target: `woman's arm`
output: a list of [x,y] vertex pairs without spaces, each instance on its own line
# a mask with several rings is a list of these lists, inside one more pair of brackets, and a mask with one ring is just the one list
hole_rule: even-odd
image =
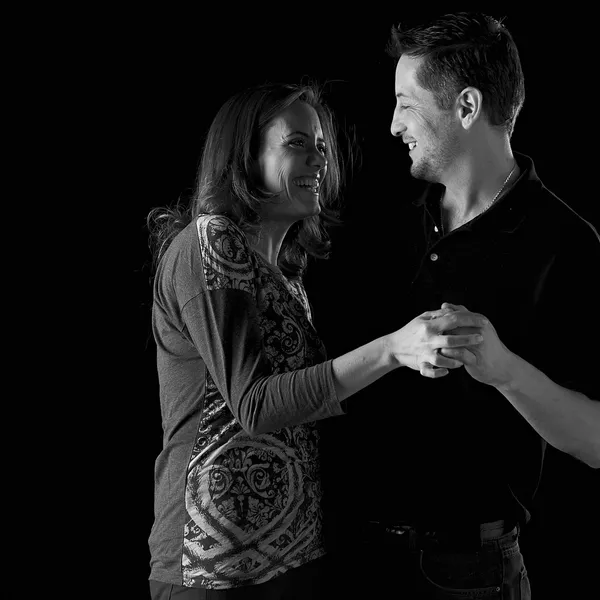
[[443,335],[444,330],[454,328],[453,322],[470,323],[470,327],[482,328],[485,319],[479,315],[458,313],[451,315],[445,310],[422,313],[398,331],[377,339],[333,360],[333,368],[338,399],[343,400],[371,384],[387,373],[401,366],[406,366],[420,371],[421,375],[432,378],[438,378],[446,375],[451,368],[459,368],[462,364],[456,360],[449,360],[437,352],[441,348],[453,348],[479,344],[483,338],[477,333],[466,335]]
[[359,391],[395,368],[408,366],[430,377],[444,376],[447,370],[432,367],[455,368],[463,363],[438,355],[437,348],[477,343],[475,335],[442,336],[440,332],[460,325],[479,326],[478,315],[454,313],[443,316],[443,311],[424,313],[396,332],[373,341],[337,358],[312,366],[274,375],[271,363],[265,355],[254,286],[254,274],[244,236],[229,220],[222,217],[210,217],[199,229],[202,259],[203,292],[190,299],[181,310],[189,334],[223,397],[241,426],[252,435],[343,414],[340,401]]
[[276,375],[272,375],[272,366],[264,354],[256,306],[249,294],[238,290],[225,290],[212,294],[203,294],[189,302],[184,313],[189,333],[205,362],[217,386],[236,418],[247,432],[253,435],[343,414],[340,402],[364,388],[395,368],[408,366],[429,377],[441,377],[448,373],[447,369],[462,366],[460,362],[437,354],[437,348],[456,347],[480,343],[476,334],[448,336],[440,334],[446,329],[456,328],[460,322],[473,328],[481,325],[481,319],[478,315],[456,313],[432,318],[432,313],[424,313],[396,332],[377,339],[337,358],[312,366]]

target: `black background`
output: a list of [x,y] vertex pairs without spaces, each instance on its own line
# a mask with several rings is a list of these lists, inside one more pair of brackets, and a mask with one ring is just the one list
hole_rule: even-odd
[[[388,133],[394,106],[394,63],[384,52],[391,26],[407,16],[436,14],[397,3],[396,9],[373,9],[369,4],[347,4],[344,14],[318,5],[284,5],[275,10],[241,11],[229,5],[192,12],[146,8],[138,14],[114,15],[100,54],[103,115],[114,134],[110,169],[120,182],[110,191],[111,202],[118,198],[118,213],[127,230],[127,254],[120,253],[118,268],[126,273],[126,307],[132,312],[118,328],[132,335],[125,348],[128,359],[120,390],[119,426],[115,434],[121,446],[119,469],[126,474],[118,482],[127,531],[118,531],[117,545],[126,551],[127,578],[143,598],[149,573],[147,539],[153,519],[153,462],[162,445],[154,344],[149,329],[151,293],[145,217],[149,210],[187,197],[193,186],[204,135],[220,105],[232,94],[250,85],[267,81],[297,82],[309,78],[326,84],[327,98],[342,130],[342,146],[351,139],[355,162],[344,197],[346,226],[334,235],[333,259],[311,264],[305,282],[314,309],[316,325],[332,357],[367,340],[352,339],[353,305],[340,289],[339,273],[348,273],[345,261],[356,241],[377,243],[377,220],[394,218],[394,206],[412,200],[419,186],[408,175],[409,160],[404,145]],[[581,11],[547,10],[541,15],[508,8],[484,8],[495,17],[503,17],[519,48],[526,81],[526,100],[512,139],[513,148],[532,157],[543,183],[598,228],[597,195],[595,191],[597,122],[597,95],[591,90],[596,78],[596,34],[591,16]],[[591,534],[598,507],[592,484],[597,472],[550,448],[533,520],[521,538],[535,598],[555,597],[574,598],[593,580],[593,560],[598,561],[598,538]],[[588,306],[595,299],[578,299],[557,318],[557,327],[567,326],[584,304]],[[582,357],[582,368],[594,368],[594,358]],[[464,8],[447,2],[447,10]]]

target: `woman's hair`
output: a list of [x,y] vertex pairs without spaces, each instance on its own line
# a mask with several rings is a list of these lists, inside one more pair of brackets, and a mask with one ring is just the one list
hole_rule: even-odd
[[447,110],[452,107],[458,94],[467,86],[474,86],[481,91],[483,98],[483,109],[491,125],[504,128],[511,137],[514,125],[525,99],[524,77],[516,44],[508,30],[500,21],[481,13],[460,12],[455,14],[448,14],[427,23],[409,27],[393,27],[387,49],[392,58],[399,59],[403,54],[424,59],[416,72],[418,84],[431,92],[442,110]]
[[258,156],[262,138],[272,119],[297,100],[304,102],[313,107],[319,117],[327,149],[327,173],[320,186],[319,201],[321,208],[320,214],[296,222],[289,228],[282,245],[278,262],[281,269],[287,276],[300,276],[306,267],[308,255],[318,258],[328,258],[331,244],[327,230],[330,226],[340,224],[339,211],[335,208],[343,178],[337,140],[337,133],[333,115],[321,98],[321,90],[316,84],[298,85],[269,83],[247,89],[231,97],[217,113],[206,136],[194,191],[187,205],[178,204],[172,207],[154,208],[147,217],[154,270],[175,236],[200,214],[219,214],[228,216],[245,232],[256,234],[260,227],[260,206],[278,194],[266,192],[257,178]]

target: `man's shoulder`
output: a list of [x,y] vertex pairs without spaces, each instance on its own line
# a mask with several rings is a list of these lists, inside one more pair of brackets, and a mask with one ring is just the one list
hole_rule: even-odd
[[552,234],[557,235],[564,240],[577,240],[582,243],[600,243],[600,237],[594,225],[579,214],[569,201],[562,198],[547,187],[540,181],[537,193],[530,195],[531,205],[536,221]]

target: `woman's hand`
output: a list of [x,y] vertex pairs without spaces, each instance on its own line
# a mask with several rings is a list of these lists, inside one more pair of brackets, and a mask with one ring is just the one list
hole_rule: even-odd
[[[479,345],[483,340],[480,330],[488,324],[487,319],[481,315],[464,310],[458,310],[444,307],[440,310],[425,312],[414,319],[402,328],[388,336],[392,356],[402,366],[406,366],[419,371],[421,375],[433,378],[438,378],[448,374],[448,370],[463,366],[463,362],[443,355],[439,352],[443,349],[452,349]],[[447,335],[443,333],[460,327],[468,327],[473,328],[472,333],[452,335]]]

